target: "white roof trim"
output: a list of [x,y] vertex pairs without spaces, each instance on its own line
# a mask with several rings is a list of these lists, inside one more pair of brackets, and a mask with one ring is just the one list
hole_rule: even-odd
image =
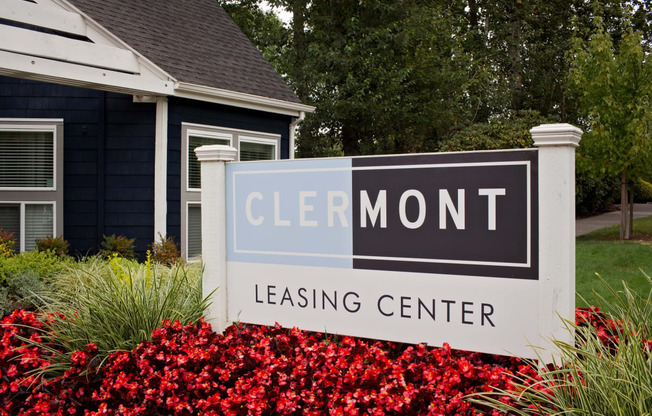
[[185,98],[233,106],[237,107],[288,115],[296,117],[299,117],[301,112],[313,112],[315,107],[300,103],[296,103],[275,99],[249,94],[237,92],[194,84],[182,82],[178,82],[175,87],[175,96]]

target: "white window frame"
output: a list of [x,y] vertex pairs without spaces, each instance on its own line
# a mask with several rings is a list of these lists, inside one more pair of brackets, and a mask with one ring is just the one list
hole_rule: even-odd
[[18,118],[0,118],[0,130],[5,131],[24,131],[53,132],[53,187],[0,187],[0,200],[2,204],[20,205],[20,224],[21,240],[19,244],[20,253],[25,251],[25,205],[53,205],[53,236],[62,235],[64,230],[63,213],[63,169],[64,135],[64,119]]
[[[52,174],[53,178],[53,187],[0,187],[0,191],[57,191],[57,173],[58,169],[57,144],[57,125],[55,124],[57,120],[52,120],[52,124],[49,124],[49,120],[43,120],[43,124],[18,124],[23,122],[28,123],[36,121],[32,119],[0,119],[0,131],[5,132],[47,132],[52,133],[53,139],[53,170]],[[7,123],[8,120],[14,123]]]
[[185,226],[185,240],[186,244],[183,251],[184,258],[191,262],[194,262],[200,260],[196,257],[189,257],[188,252],[188,246],[187,242],[189,241],[189,237],[188,233],[189,229],[188,223],[190,206],[193,206],[201,208],[201,201],[187,201],[185,208],[186,217]]
[[254,137],[243,135],[238,137],[238,147],[237,145],[238,153],[238,160],[240,160],[240,143],[242,142],[259,144],[270,145],[274,146],[274,151],[275,157],[274,161],[280,159],[280,148],[279,143],[277,140],[259,137]]
[[198,257],[192,258],[188,258],[188,210],[190,205],[197,205],[201,206],[201,189],[189,188],[189,140],[190,136],[198,136],[225,140],[229,140],[229,144],[238,150],[238,161],[239,157],[240,142],[246,142],[273,145],[275,149],[275,160],[280,159],[281,139],[281,135],[277,134],[209,125],[182,122],[181,125],[181,170],[182,174],[181,183],[181,193],[180,197],[181,207],[181,216],[180,220],[181,236],[181,248],[182,256],[189,262],[200,261]]
[[52,207],[53,223],[52,236],[57,236],[57,220],[56,222],[57,214],[57,206],[56,201],[0,201],[0,205],[19,205],[19,223],[20,241],[18,242],[19,248],[19,252],[25,252],[25,241],[26,229],[25,206],[28,205],[51,205]]
[[189,142],[190,136],[196,136],[204,138],[211,138],[217,140],[227,140],[230,147],[233,142],[233,136],[234,135],[217,131],[211,131],[207,129],[201,130],[194,128],[187,128],[185,136],[185,158],[184,156],[185,164],[185,188],[186,192],[201,192],[201,189],[197,188],[191,188],[189,183],[190,179],[189,171],[190,169],[190,165]]

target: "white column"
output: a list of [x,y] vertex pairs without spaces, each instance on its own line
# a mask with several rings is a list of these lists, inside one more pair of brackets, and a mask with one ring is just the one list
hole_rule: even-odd
[[155,147],[154,176],[154,241],[159,241],[159,234],[165,238],[167,234],[167,154],[168,134],[167,130],[168,120],[168,102],[166,97],[156,97]]
[[216,332],[222,332],[230,323],[228,319],[226,264],[226,162],[235,160],[237,153],[235,148],[223,145],[211,145],[200,147],[194,150],[201,165],[201,213],[203,280],[203,292],[204,296],[214,291],[212,298],[212,303],[207,310],[206,321],[210,323]]
[[530,130],[535,144],[538,149],[539,250],[540,314],[540,327],[543,345],[538,345],[550,349],[554,348],[549,342],[554,339],[572,344],[574,340],[574,333],[565,328],[561,319],[574,322],[575,302],[575,148],[579,146],[582,130],[569,124],[549,124],[538,126]]

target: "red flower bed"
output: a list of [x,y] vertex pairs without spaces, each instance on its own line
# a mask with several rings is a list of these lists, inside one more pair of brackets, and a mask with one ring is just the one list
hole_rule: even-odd
[[[84,351],[73,353],[73,366],[62,376],[43,383],[29,375],[29,371],[47,365],[49,356],[45,350],[34,347],[15,350],[23,344],[17,335],[39,341],[38,335],[23,325],[39,328],[41,324],[32,313],[18,311],[2,321],[2,344],[0,352],[0,415],[326,415],[456,415],[483,414],[483,409],[474,408],[462,398],[470,393],[510,387],[511,377],[517,373],[534,376],[536,371],[518,359],[452,350],[447,346],[435,348],[343,337],[335,342],[328,342],[323,335],[278,327],[250,326],[231,327],[222,335],[215,334],[206,322],[185,326],[168,322],[154,332],[152,341],[142,343],[134,351],[113,353],[98,371],[93,344]],[[596,310],[578,310],[578,322],[594,325],[607,323]]]

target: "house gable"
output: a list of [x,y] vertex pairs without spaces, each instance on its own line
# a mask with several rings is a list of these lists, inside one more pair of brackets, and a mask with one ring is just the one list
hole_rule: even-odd
[[173,94],[175,80],[147,59],[89,18],[62,2],[56,3],[49,0],[40,0],[36,3],[19,0],[0,0],[0,74],[15,77],[131,94]]

